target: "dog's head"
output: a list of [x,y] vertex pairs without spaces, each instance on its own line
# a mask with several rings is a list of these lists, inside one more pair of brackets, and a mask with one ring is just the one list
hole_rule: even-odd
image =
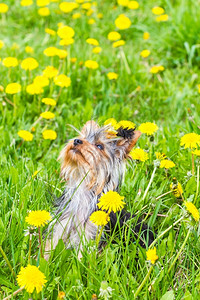
[[76,185],[82,181],[86,182],[87,188],[94,191],[97,194],[110,189],[115,190],[117,187],[124,171],[124,163],[129,153],[136,143],[137,139],[140,137],[141,133],[132,129],[123,129],[121,126],[117,131],[114,136],[109,126],[99,127],[99,125],[93,121],[88,121],[81,130],[79,136],[69,141],[69,142],[61,152],[59,157],[62,161],[61,172],[62,175],[70,186]]

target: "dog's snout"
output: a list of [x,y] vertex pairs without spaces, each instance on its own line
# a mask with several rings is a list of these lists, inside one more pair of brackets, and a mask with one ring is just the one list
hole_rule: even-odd
[[78,139],[75,139],[74,142],[74,146],[76,146],[80,144],[83,144],[82,140]]

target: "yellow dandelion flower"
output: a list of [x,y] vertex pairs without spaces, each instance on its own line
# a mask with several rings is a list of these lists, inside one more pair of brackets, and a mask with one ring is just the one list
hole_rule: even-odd
[[161,160],[160,164],[160,168],[167,168],[165,169],[173,168],[175,166],[174,162],[170,161],[172,160],[165,159],[163,160]]
[[64,23],[62,22],[58,22],[60,23],[57,23],[58,28],[59,28],[64,26]]
[[103,211],[99,211],[101,210],[97,211],[96,211],[91,214],[90,218],[89,218],[91,222],[98,226],[105,226],[110,220],[109,214]]
[[95,23],[96,22],[95,19],[91,18],[88,20],[88,24],[91,25]]
[[114,129],[117,124],[117,122],[114,118],[111,118],[107,119],[104,123],[105,127],[107,125],[111,125]]
[[193,155],[200,156],[200,150],[197,150],[197,149],[191,153],[195,154]]
[[86,41],[87,43],[92,45],[97,46],[99,45],[99,43],[96,39],[92,38],[88,38]]
[[85,61],[85,65],[84,63],[85,67],[86,67],[90,69],[96,69],[100,66],[99,65],[96,61],[90,60]]
[[36,59],[35,59],[31,57],[24,59],[21,63],[21,68],[25,70],[30,70],[28,71],[36,69],[39,65]]
[[4,58],[2,62],[4,66],[9,68],[10,67],[14,67],[18,66],[18,62],[17,58],[13,57],[7,57],[5,58]]
[[115,21],[115,23],[116,27],[120,29],[121,30],[127,29],[131,26],[131,22],[129,18],[123,14],[120,14]]
[[149,153],[146,153],[143,149],[137,148],[136,149],[132,149],[130,153],[129,154],[132,159],[137,160],[144,162],[149,159],[148,154]]
[[57,31],[58,36],[63,39],[70,39],[74,37],[75,33],[74,29],[72,27],[68,26],[60,26]]
[[81,13],[75,13],[72,15],[72,19],[75,19],[73,20],[78,19],[81,17]]
[[28,46],[25,47],[25,52],[28,53],[33,53],[34,51],[34,49],[32,47]]
[[20,5],[24,7],[31,6],[33,4],[33,0],[21,0]]
[[94,12],[94,10],[93,9],[89,9],[86,13],[87,16],[91,16]]
[[151,262],[153,264],[155,264],[155,261],[159,258],[156,253],[156,247],[152,248],[154,249],[148,249],[148,251],[146,251],[147,260]]
[[39,210],[37,211],[33,211],[29,212],[28,216],[26,216],[25,220],[28,224],[32,226],[39,227],[43,226],[48,223],[48,222],[52,220],[50,213],[45,210]]
[[61,291],[58,293],[58,299],[64,299],[65,295],[65,292]]
[[46,76],[42,75],[39,75],[35,77],[33,83],[35,85],[37,85],[41,87],[44,87],[49,85],[49,80]]
[[143,38],[144,40],[148,40],[150,37],[150,36],[149,32],[144,32],[143,34]]
[[53,47],[50,47],[46,48],[43,52],[46,56],[51,57],[56,56],[57,55],[57,51],[58,49],[57,48],[52,46]]
[[71,85],[71,81],[70,77],[67,76],[63,74],[59,74],[61,75],[58,75],[54,77],[54,81],[55,85],[57,85],[61,87],[69,87]]
[[44,139],[49,140],[55,140],[57,137],[57,133],[53,130],[44,130],[42,133]]
[[135,123],[131,122],[132,121],[123,120],[119,122],[118,122],[116,126],[115,125],[115,129],[117,129],[121,127],[125,129],[134,129],[136,127]]
[[182,138],[181,136],[181,140],[180,144],[181,146],[185,146],[184,149],[189,148],[197,148],[197,146],[200,146],[200,135],[199,135],[195,133],[188,133],[190,134],[185,134]]
[[58,76],[58,69],[54,68],[56,67],[50,66],[48,66],[44,69],[43,74],[43,75],[47,77],[48,78],[52,78],[56,76],[57,74]]
[[108,191],[106,194],[102,193],[102,195],[99,200],[99,202],[97,205],[100,209],[108,211],[109,214],[112,210],[114,212],[119,211],[125,206],[125,202],[121,201],[125,198],[124,197],[119,195],[117,192],[113,191]]
[[70,57],[70,61],[73,63],[74,63],[78,60],[77,59],[76,57],[72,57],[71,59]]
[[82,3],[82,8],[86,10],[89,10],[91,7],[91,3],[84,3],[83,5]]
[[159,72],[164,70],[164,67],[161,65],[157,65],[152,67],[151,66],[150,73],[155,74]]
[[129,2],[129,0],[117,0],[117,2],[119,5],[127,7]]
[[33,134],[32,134],[28,131],[25,130],[21,130],[17,133],[19,136],[20,137],[25,141],[32,141],[33,139]]
[[59,7],[62,12],[67,13],[71,12],[79,6],[77,3],[73,2],[61,2],[59,6]]
[[37,95],[43,93],[43,90],[41,86],[37,84],[31,83],[33,84],[29,84],[26,88],[26,92],[31,95],[35,95],[35,94]]
[[37,170],[33,173],[32,178],[36,177],[39,172],[39,170]]
[[4,43],[1,39],[0,42],[0,49],[4,47]]
[[56,31],[49,28],[45,28],[45,33],[50,34],[48,35],[55,36],[56,35]]
[[199,212],[195,205],[193,203],[186,201],[184,201],[184,204],[189,212],[191,213],[195,221],[199,221]]
[[0,13],[6,13],[7,12],[9,8],[7,4],[4,3],[0,3]]
[[103,14],[102,13],[98,13],[97,16],[97,18],[102,19],[103,18]]
[[115,48],[125,45],[125,41],[124,40],[120,40],[115,42],[112,44],[112,47]]
[[164,9],[160,7],[156,7],[152,8],[152,13],[156,15],[162,15],[164,13]]
[[151,52],[148,50],[146,49],[140,52],[140,56],[143,56],[141,57],[145,58],[149,56]]
[[157,152],[155,152],[156,158],[156,159],[161,160],[166,159],[166,157],[165,153]]
[[50,9],[47,7],[40,7],[42,8],[38,9],[38,14],[41,16],[45,17],[50,15]]
[[72,38],[68,38],[70,39],[64,39],[60,40],[59,44],[62,46],[68,46],[74,43],[74,39]]
[[7,85],[5,91],[7,94],[15,94],[20,92],[21,90],[21,85],[18,83],[11,83]]
[[40,116],[45,119],[53,119],[55,116],[55,114],[49,111],[48,111],[41,113]]
[[135,90],[138,92],[141,90],[141,86],[137,86]]
[[37,0],[36,2],[37,6],[42,7],[48,5],[49,5],[50,1],[51,0]]
[[121,36],[118,32],[114,31],[111,32],[110,31],[107,37],[110,41],[115,41],[120,40]]
[[54,99],[50,98],[43,98],[42,101],[42,103],[45,103],[46,105],[55,106],[56,105],[56,101]]
[[134,9],[132,10],[137,9],[139,8],[139,3],[136,1],[129,1],[128,6],[129,9]]
[[0,92],[3,92],[4,90],[4,88],[1,84],[0,86]]
[[98,54],[101,53],[102,49],[101,47],[94,47],[92,50],[92,51],[94,54]]
[[17,281],[18,285],[22,288],[25,287],[25,290],[29,293],[33,293],[33,292],[35,288],[37,293],[41,292],[43,287],[47,281],[45,275],[39,269],[39,267],[33,266],[29,264],[28,265],[28,266],[24,268],[25,267],[21,267],[21,269],[18,275],[17,276]]
[[174,184],[175,183],[172,183],[170,184],[170,188],[172,191],[175,197],[179,198],[183,194],[183,190],[181,184],[178,182]]
[[156,21],[159,22],[163,22],[168,21],[169,17],[167,14],[166,14],[156,17]]
[[142,123],[138,128],[139,131],[148,135],[152,135],[158,130],[158,126],[156,124],[149,122],[145,122],[147,123]]
[[62,49],[58,49],[57,52],[57,57],[58,55],[60,59],[63,59],[67,57],[68,53],[67,51]]
[[109,72],[108,74],[107,72],[107,76],[109,80],[116,80],[117,79],[119,75],[117,73],[113,72]]

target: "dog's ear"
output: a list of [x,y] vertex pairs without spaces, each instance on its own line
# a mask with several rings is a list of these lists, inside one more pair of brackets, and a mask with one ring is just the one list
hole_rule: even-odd
[[87,121],[85,125],[83,127],[81,131],[81,133],[85,136],[87,136],[93,133],[99,129],[100,128],[98,124],[95,121],[91,120],[89,121]]
[[141,135],[141,133],[140,131],[128,130],[121,130],[123,131],[118,131],[118,133],[117,135],[121,137],[117,142],[117,147],[118,151],[122,152],[127,156],[135,145],[138,139]]

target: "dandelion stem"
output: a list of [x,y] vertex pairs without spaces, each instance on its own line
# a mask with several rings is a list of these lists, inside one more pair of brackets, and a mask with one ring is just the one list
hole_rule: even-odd
[[152,264],[148,272],[140,285],[136,291],[134,295],[135,300],[142,289],[144,285],[148,279],[153,269],[153,265]]
[[195,205],[198,195],[199,191],[199,187],[200,173],[200,167],[198,164],[197,169],[197,188],[195,197],[194,202]]
[[28,262],[30,265],[31,251],[32,239],[32,235],[30,232],[29,236],[30,234],[29,239],[29,251],[28,258]]
[[57,101],[58,101],[59,98],[61,94],[63,87],[61,87],[57,96],[56,102]]
[[15,273],[6,255],[4,251],[0,245],[0,251],[2,255],[4,258],[4,259],[6,262],[14,278],[15,277],[16,277]]
[[98,227],[97,231],[96,240],[96,245],[98,249],[98,245],[103,231],[104,227],[103,225],[100,230],[99,235],[98,233],[99,229],[98,231],[99,227]]
[[4,95],[4,100],[14,107],[15,107],[16,104],[14,103],[5,96]]
[[43,258],[43,254],[42,243],[42,236],[41,227],[38,227],[39,239],[39,245],[41,257]]
[[175,263],[179,257],[188,239],[190,234],[190,230],[188,230],[188,232],[184,241],[180,249],[172,263],[169,269],[168,270],[168,274],[170,272]]
[[161,237],[165,235],[165,233],[166,233],[173,227],[181,221],[184,217],[183,215],[182,217],[175,222],[171,225],[158,236],[157,237],[151,244],[150,247],[151,249]]
[[12,298],[12,297],[16,295],[24,289],[24,287],[23,287],[21,288],[20,288],[14,292],[10,295],[4,298],[3,299],[3,300],[7,300]]
[[155,175],[155,174],[157,167],[154,167],[154,169],[151,176],[149,183],[144,193],[142,200],[144,200],[145,199],[150,187],[152,182]]
[[[42,118],[41,116],[32,124],[31,128],[38,124]],[[48,106],[45,111],[45,112],[48,111],[49,107],[50,106]]]
[[192,174],[194,177],[194,154],[192,152]]
[[172,191],[169,191],[165,193],[157,197],[156,196],[156,200],[160,199],[161,198],[168,194],[172,193]]
[[121,57],[124,63],[125,67],[126,70],[128,74],[131,74],[131,71],[129,66],[124,52],[122,48],[120,52],[121,56]]

